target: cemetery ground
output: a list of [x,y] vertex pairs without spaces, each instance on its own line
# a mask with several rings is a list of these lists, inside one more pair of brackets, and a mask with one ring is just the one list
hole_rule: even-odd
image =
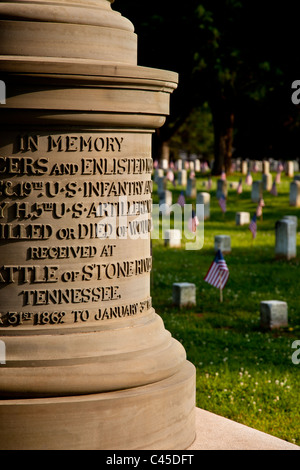
[[[204,244],[202,249],[194,251],[185,250],[183,239],[181,248],[165,247],[163,237],[153,240],[152,300],[154,308],[163,319],[166,328],[185,348],[188,360],[194,364],[197,370],[196,397],[196,406],[288,441],[300,446],[300,428],[299,424],[300,406],[300,364],[293,363],[292,356],[295,351],[292,347],[293,342],[300,339],[300,305],[299,301],[300,287],[299,279],[300,269],[300,233],[297,234],[297,257],[289,260],[275,260],[275,222],[286,215],[300,215],[300,210],[289,205],[289,188],[291,179],[282,174],[277,197],[264,190],[265,205],[262,219],[257,219],[257,235],[253,243],[249,225],[237,226],[235,222],[235,213],[241,211],[250,212],[252,218],[258,204],[251,202],[251,187],[245,185],[245,176],[243,176],[243,193],[238,195],[236,189],[228,188],[227,209],[224,218],[216,197],[216,177],[210,191],[202,186],[207,177],[197,173],[197,192],[210,192],[211,196],[210,217],[204,224]],[[221,303],[218,289],[203,281],[214,257],[214,236],[220,234],[231,235],[231,253],[224,256],[231,275],[223,292],[223,302]],[[288,303],[288,326],[275,330],[262,330],[260,326],[260,302],[265,300],[282,300]],[[187,282],[196,284],[196,306],[180,310],[172,304],[172,285],[176,282]],[[168,189],[172,191],[174,205],[183,187],[168,182]],[[228,176],[227,181],[239,181],[241,174],[237,173]],[[154,183],[153,202],[158,204],[157,187]],[[253,180],[261,180],[261,173],[252,174]],[[195,199],[186,198],[186,203],[195,204]]]

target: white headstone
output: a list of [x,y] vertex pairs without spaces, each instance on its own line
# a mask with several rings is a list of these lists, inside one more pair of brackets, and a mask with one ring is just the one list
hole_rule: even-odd
[[169,230],[165,230],[164,236],[164,240],[165,246],[174,247],[181,247],[181,240],[182,236],[181,235],[181,231],[178,229],[167,229]]
[[275,172],[277,170],[278,162],[276,160],[272,159],[270,159],[270,170],[271,172]]
[[272,300],[267,301],[262,301],[260,304],[260,324],[262,328],[271,329],[283,327],[288,326],[288,307],[286,302],[282,301]]
[[223,194],[226,198],[228,193],[227,188],[227,181],[225,180],[220,179],[218,180],[217,181],[217,190],[216,195],[218,200],[222,195]]
[[255,181],[252,183],[251,198],[252,202],[258,203],[263,196],[263,190],[262,181]]
[[287,161],[285,164],[285,172],[287,176],[292,177],[294,176],[294,165],[293,161]]
[[204,220],[205,220],[209,219],[210,215],[210,193],[205,192],[201,192],[197,194],[196,204],[203,204],[204,206]]
[[176,167],[177,165],[177,170],[180,171],[181,171],[183,167],[183,163],[182,159],[178,159],[180,160],[177,160],[177,164]]
[[183,170],[178,171],[178,185],[186,186],[187,182],[187,171],[185,169],[181,169]]
[[289,200],[290,206],[300,207],[300,181],[292,181],[290,184],[290,189]]
[[242,161],[241,166],[242,170],[242,174],[245,175],[247,175],[248,171],[248,162],[246,161]]
[[166,215],[170,213],[170,208],[172,205],[172,192],[168,190],[164,190],[159,193],[159,209],[162,214],[166,214]]
[[201,164],[199,159],[196,159],[195,162],[195,172],[200,172],[201,170]]
[[296,216],[291,215],[287,215],[283,217],[283,219],[292,220],[295,224],[297,229],[298,223],[298,217]]
[[162,177],[158,177],[157,180],[157,189],[158,195],[166,190],[167,182],[165,177],[164,176]]
[[167,159],[162,159],[161,162],[161,168],[165,170],[167,170],[169,166],[169,163]]
[[250,224],[250,213],[248,212],[237,212],[235,217],[236,225],[240,226],[248,224]]
[[216,235],[214,239],[214,251],[216,252],[220,249],[222,253],[230,253],[231,251],[231,239],[229,235]]
[[283,258],[288,260],[296,257],[297,246],[297,242],[296,238],[297,234],[297,226],[294,220],[288,219],[283,219],[276,222],[275,227],[275,239],[276,237],[275,246],[275,254],[276,258]]
[[180,283],[174,283],[173,286],[173,303],[180,308],[193,306],[196,305],[196,288],[195,284],[184,282]]
[[263,173],[262,176],[263,190],[265,190],[270,191],[272,187],[272,174],[270,173]]
[[256,160],[255,160],[251,162],[250,169],[251,172],[259,171],[259,162]]
[[187,197],[196,198],[197,191],[196,184],[197,183],[195,178],[191,178],[189,177],[187,181],[186,194]]
[[270,165],[269,161],[263,161],[262,164],[262,170],[263,174],[268,174],[270,171]]
[[154,182],[156,183],[158,182],[158,178],[163,177],[164,175],[164,170],[162,169],[155,169],[154,174]]

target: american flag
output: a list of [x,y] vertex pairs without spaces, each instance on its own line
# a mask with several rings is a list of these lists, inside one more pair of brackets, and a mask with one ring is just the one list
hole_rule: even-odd
[[221,180],[226,180],[226,174],[224,170],[223,170],[221,174],[221,178],[220,176]]
[[196,232],[197,226],[199,225],[199,221],[197,216],[194,210],[192,210],[192,214],[191,217],[188,222],[188,227],[191,232]]
[[169,169],[167,173],[166,178],[171,182],[175,181],[174,180],[174,175],[173,171]]
[[177,203],[182,207],[184,207],[185,203],[185,200],[184,193],[182,190],[181,192],[178,199]]
[[284,169],[284,168],[281,162],[278,163],[277,171],[278,171],[282,172]]
[[262,206],[260,205],[258,205],[256,211],[256,216],[258,217],[262,216]]
[[251,220],[249,227],[249,229],[252,233],[253,238],[257,237],[256,236],[257,230],[257,214],[254,214],[254,215]]
[[219,249],[204,279],[204,281],[215,287],[223,289],[228,281],[229,275],[229,270],[221,252],[221,250]]
[[280,184],[281,180],[281,171],[278,170],[275,178],[275,182],[278,184]]
[[252,177],[250,172],[249,171],[246,177],[245,182],[245,183],[250,186],[252,185]]
[[261,199],[260,198],[259,203],[256,210],[256,216],[258,217],[262,216],[263,209],[262,211],[262,209],[265,205],[264,201],[265,200]]
[[226,211],[226,199],[224,195],[225,194],[222,194],[218,201],[222,211],[224,214]]
[[204,173],[208,171],[209,171],[209,167],[207,163],[208,162],[203,162],[205,163],[201,164],[201,172]]
[[243,190],[242,185],[242,178],[241,178],[238,185],[237,189],[237,193],[240,194],[241,194]]
[[276,184],[276,182],[274,182],[270,191],[271,194],[275,196],[279,195],[278,194]]

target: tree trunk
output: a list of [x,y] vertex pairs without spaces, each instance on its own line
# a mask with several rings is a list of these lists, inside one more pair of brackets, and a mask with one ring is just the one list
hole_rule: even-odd
[[228,174],[231,170],[231,162],[233,142],[234,126],[234,113],[229,103],[223,101],[215,103],[212,107],[214,130],[214,138],[215,142],[214,147],[214,154],[215,158],[213,167],[212,174],[219,175],[223,170]]

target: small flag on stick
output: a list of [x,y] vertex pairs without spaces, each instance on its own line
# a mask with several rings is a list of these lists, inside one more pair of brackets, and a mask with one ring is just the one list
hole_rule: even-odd
[[250,172],[249,171],[246,177],[245,182],[248,186],[251,186],[253,181],[252,177]]
[[185,200],[184,193],[182,190],[181,192],[178,199],[177,203],[182,207],[184,207],[185,203]]
[[257,230],[257,216],[255,213],[250,222],[249,229],[252,233],[252,238],[253,240],[256,236]]
[[243,190],[242,185],[242,178],[241,178],[238,185],[237,190],[237,194],[241,194]]
[[222,254],[221,250],[219,249],[204,279],[204,281],[215,287],[219,288],[220,292],[220,302],[224,301],[223,300],[223,289],[228,281],[229,275],[229,270],[225,261]]
[[279,170],[277,170],[277,173],[275,178],[275,182],[278,184],[280,184],[281,180],[281,171]]
[[226,211],[226,199],[224,195],[225,194],[222,194],[218,201],[221,209],[223,213],[223,215]]
[[257,217],[261,217],[262,220],[263,209],[262,209],[265,205],[264,201],[265,200],[261,199],[260,198],[259,203],[256,210],[256,215]]
[[278,163],[277,171],[280,172],[278,171],[282,172],[284,169],[284,168],[281,162]]
[[171,182],[175,181],[174,180],[174,174],[172,170],[170,168],[167,173],[166,178]]
[[220,179],[222,180],[226,180],[226,174],[224,170],[223,169],[221,175]]
[[198,225],[199,225],[199,221],[197,216],[194,210],[192,210],[192,214],[191,218],[190,218],[188,223],[188,227],[191,232],[195,233]]
[[278,194],[276,184],[276,182],[274,181],[271,189],[270,192],[273,196],[277,196]]

